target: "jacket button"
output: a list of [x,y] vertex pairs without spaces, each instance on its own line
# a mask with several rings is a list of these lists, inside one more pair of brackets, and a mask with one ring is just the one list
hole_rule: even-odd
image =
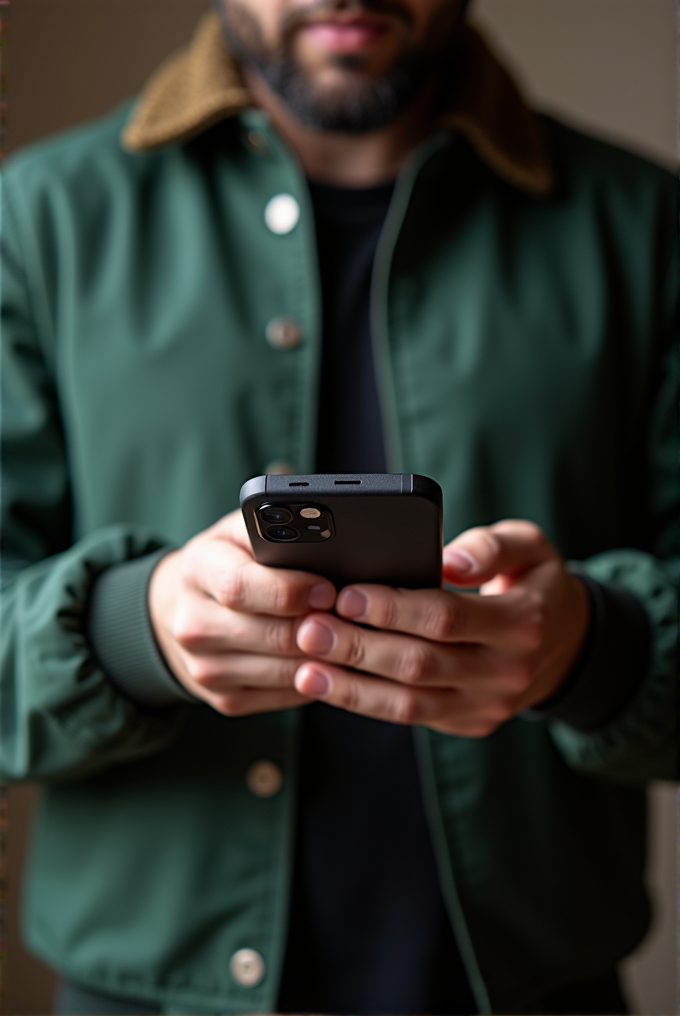
[[243,948],[234,953],[230,961],[230,972],[235,982],[240,986],[251,987],[261,982],[265,972],[265,966],[262,956],[254,950],[247,948]]
[[267,153],[269,146],[267,139],[261,131],[254,129],[250,129],[243,137],[243,142],[246,148],[258,155],[263,155]]
[[266,328],[266,339],[272,347],[283,350],[288,350],[296,348],[300,344],[302,337],[302,330],[299,324],[295,320],[283,317],[271,319]]
[[278,235],[285,235],[292,231],[299,221],[300,215],[300,208],[298,202],[292,195],[283,193],[275,196],[266,205],[264,214],[265,222],[270,231]]
[[296,468],[289,462],[282,460],[274,460],[266,465],[263,472],[268,475],[296,475]]
[[268,798],[278,793],[283,783],[283,775],[281,769],[271,761],[262,760],[249,767],[246,774],[246,783],[249,790],[257,797]]

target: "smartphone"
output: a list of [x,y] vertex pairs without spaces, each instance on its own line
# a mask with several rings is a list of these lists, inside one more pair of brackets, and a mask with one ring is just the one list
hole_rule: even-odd
[[240,502],[256,560],[264,565],[308,571],[327,577],[339,589],[350,583],[367,582],[414,589],[441,587],[443,529],[442,490],[434,480],[417,474],[309,474],[296,476],[267,475],[248,480],[240,491]]

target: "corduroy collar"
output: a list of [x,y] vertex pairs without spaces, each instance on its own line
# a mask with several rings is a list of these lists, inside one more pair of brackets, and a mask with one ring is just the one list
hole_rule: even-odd
[[[554,188],[555,178],[539,118],[526,104],[516,84],[479,33],[470,26],[464,26],[458,54],[459,65],[453,92],[442,117],[442,127],[461,132],[485,162],[500,176],[520,190],[544,196]],[[163,63],[146,85],[123,132],[122,141],[126,150],[138,153],[185,141],[200,134],[219,121],[238,114],[254,104],[237,66],[227,49],[217,14],[212,11],[203,17],[190,44]]]

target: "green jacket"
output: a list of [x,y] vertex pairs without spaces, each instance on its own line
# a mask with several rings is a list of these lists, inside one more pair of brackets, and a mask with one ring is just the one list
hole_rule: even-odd
[[[310,201],[299,165],[259,112],[246,108],[184,140],[132,154],[119,143],[129,108],[8,160],[3,175],[3,568],[0,775],[45,784],[28,876],[24,926],[30,946],[60,972],[103,991],[162,1002],[169,1011],[267,1012],[275,1007],[286,929],[296,791],[297,710],[230,719],[194,703],[156,711],[121,696],[95,662],[84,631],[91,583],[108,567],[184,541],[237,506],[240,485],[275,459],[312,472],[320,343],[319,287]],[[517,516],[538,522],[562,552],[600,580],[617,583],[637,596],[653,626],[654,656],[642,688],[621,714],[599,730],[517,717],[483,740],[415,730],[425,800],[445,895],[481,1013],[531,1011],[543,992],[606,972],[641,940],[649,919],[643,885],[645,780],[676,777],[673,649],[676,581],[668,562],[676,547],[673,178],[651,164],[545,119],[541,124],[557,183],[543,195],[511,183],[453,126],[425,144],[402,173],[381,241],[374,278],[373,323],[390,469],[428,474],[444,488],[446,541],[469,526]],[[293,194],[302,210],[298,224],[284,236],[270,232],[262,216],[270,197]],[[260,759],[273,760],[285,774],[282,790],[267,799],[250,793],[244,774]],[[242,947],[258,950],[266,967],[260,983],[244,988],[230,976],[230,957]],[[294,349],[276,349],[265,338],[267,322],[282,315],[300,323],[304,340]]]

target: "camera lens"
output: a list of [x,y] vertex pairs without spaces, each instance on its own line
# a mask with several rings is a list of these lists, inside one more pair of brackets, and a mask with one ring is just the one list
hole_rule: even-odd
[[267,530],[267,535],[270,539],[281,542],[291,542],[296,540],[299,538],[300,534],[298,530],[291,526],[270,526]]
[[284,508],[268,507],[260,512],[260,517],[262,521],[268,524],[284,524],[292,521],[292,516],[291,512]]

